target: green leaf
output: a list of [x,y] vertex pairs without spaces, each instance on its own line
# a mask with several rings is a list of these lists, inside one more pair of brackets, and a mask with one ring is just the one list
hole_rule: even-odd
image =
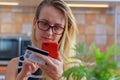
[[[78,55],[70,58],[81,60],[80,61],[82,60],[83,64],[85,64],[85,65],[74,66],[71,68],[65,71],[64,70],[63,76],[67,78],[67,80],[70,80],[70,76],[71,78],[72,76],[73,80],[80,80],[84,77],[86,77],[87,80],[113,80],[111,79],[115,78],[115,80],[120,80],[120,66],[117,65],[120,64],[119,61],[120,63],[120,59],[118,62],[118,60],[116,61],[110,58],[112,58],[112,57],[120,55],[120,47],[114,44],[112,46],[108,47],[108,49],[104,52],[106,53],[101,52],[99,48],[98,48],[94,45],[87,46],[85,43],[82,43],[75,45],[74,51],[75,50]],[[93,65],[89,65],[91,66],[86,65],[86,63],[88,63],[93,59],[95,60],[95,64]],[[68,63],[70,64],[75,64],[78,62],[73,62],[75,61]]]

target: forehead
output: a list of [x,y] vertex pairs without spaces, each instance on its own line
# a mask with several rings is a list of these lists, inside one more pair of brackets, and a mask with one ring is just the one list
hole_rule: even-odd
[[44,6],[43,8],[42,6],[42,10],[41,8],[39,19],[44,19],[48,21],[52,24],[56,24],[54,23],[65,25],[65,18],[62,12],[58,9],[52,6]]

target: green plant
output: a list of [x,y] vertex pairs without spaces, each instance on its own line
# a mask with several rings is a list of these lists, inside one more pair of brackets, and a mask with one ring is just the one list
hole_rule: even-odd
[[[70,79],[71,76],[74,80],[80,80],[85,77],[86,77],[87,80],[120,80],[120,76],[119,78],[120,74],[119,76],[120,70],[119,70],[120,68],[118,67],[119,61],[117,60],[118,61],[111,59],[115,56],[118,56],[120,52],[120,48],[118,46],[114,45],[110,46],[106,52],[104,53],[103,53],[94,45],[90,45],[88,48],[85,43],[81,43],[83,44],[79,44],[75,45],[75,48],[74,49],[78,55],[74,57],[71,57],[79,60],[82,60],[83,64],[84,65],[74,66],[71,68],[67,70],[63,73],[63,76],[67,78],[67,80],[71,80]],[[87,63],[91,63],[94,58],[94,64],[92,65],[90,65]]]

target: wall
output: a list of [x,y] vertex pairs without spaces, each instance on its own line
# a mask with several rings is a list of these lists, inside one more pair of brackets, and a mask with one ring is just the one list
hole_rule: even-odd
[[[92,43],[98,44],[96,45],[103,51],[105,51],[107,48],[109,46],[115,42],[115,8],[109,9],[96,9],[76,8],[72,8],[74,14],[76,18],[77,26],[78,24],[79,33],[77,37],[77,42],[83,42],[85,41],[88,45]],[[33,21],[35,10],[37,8],[31,7],[10,7],[0,6],[0,34],[3,35],[26,35],[30,36],[31,34],[32,21]],[[119,33],[120,27],[120,12],[118,12],[118,19],[117,36],[117,43],[120,44],[120,31]],[[119,6],[118,9],[119,11]]]
[[116,9],[117,11],[116,10],[117,14],[116,19],[117,17],[116,21],[117,19],[116,25],[117,23],[117,30],[116,28],[117,34],[117,44],[119,44],[120,46],[120,6],[115,7],[118,9]]
[[88,9],[84,8],[85,9],[79,8],[73,8],[73,11],[76,18],[76,21],[78,25],[79,33],[77,37],[77,42],[86,42],[87,44],[88,45],[92,43],[95,43],[100,49],[100,50],[104,52],[107,48],[108,47],[114,43],[115,41],[115,16],[114,9],[103,9],[101,8],[97,9],[93,8],[95,9],[86,8]]
[[14,35],[29,35],[31,34],[31,30],[33,18],[34,16],[35,8],[31,7],[11,7],[7,6],[9,7],[5,6],[7,7],[3,6],[0,6],[0,34],[3,35],[9,35],[7,34]]

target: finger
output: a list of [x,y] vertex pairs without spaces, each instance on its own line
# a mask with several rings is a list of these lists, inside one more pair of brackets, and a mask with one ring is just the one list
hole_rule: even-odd
[[22,69],[33,72],[37,70],[39,68],[37,64],[37,63],[27,60],[25,60],[23,64],[23,66],[24,68]]
[[49,67],[46,65],[39,65],[40,69],[45,72],[50,73],[55,73],[56,70],[54,70],[50,67]]
[[[48,68],[47,66],[40,65],[40,68],[44,73],[50,77],[55,78],[53,77],[57,77],[57,74],[55,70],[52,70],[52,68]],[[53,80],[55,80],[54,78]]]
[[50,59],[49,57],[39,54],[36,54],[36,56],[42,60],[46,63],[48,64],[46,65],[53,65],[53,63]]
[[35,64],[33,65],[37,68],[39,68],[38,63],[37,62],[29,61],[30,62],[33,64]]

